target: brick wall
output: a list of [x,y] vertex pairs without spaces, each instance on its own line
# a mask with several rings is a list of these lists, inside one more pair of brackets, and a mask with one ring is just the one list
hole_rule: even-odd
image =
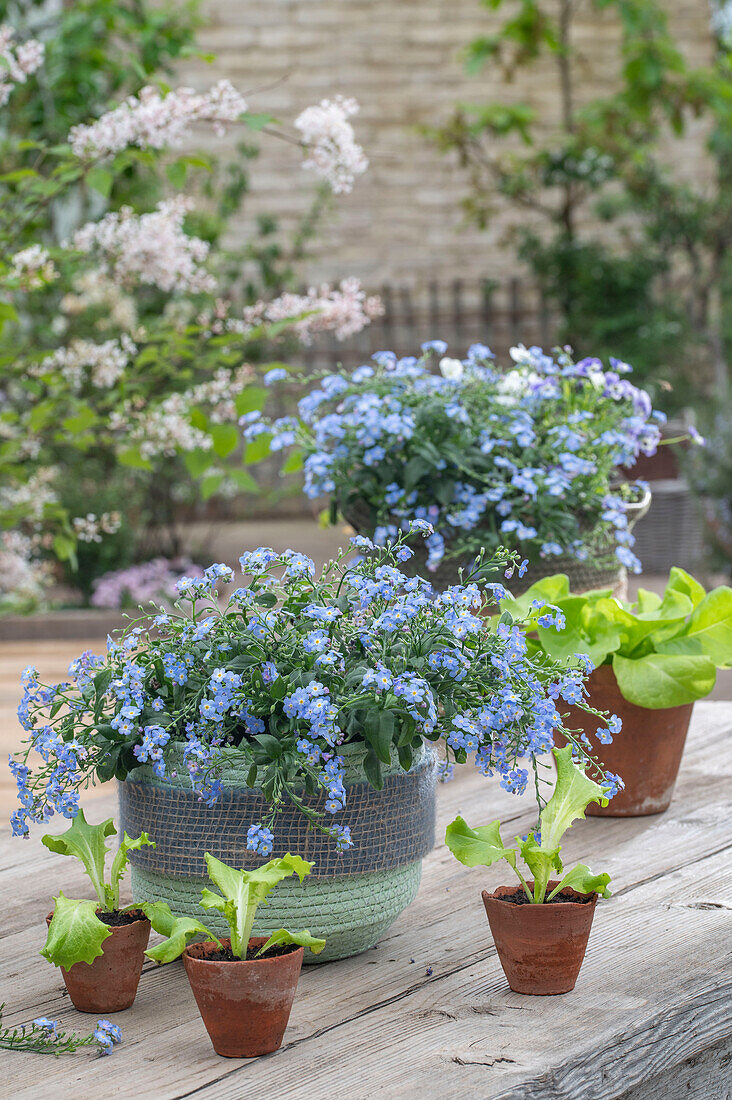
[[[418,133],[418,127],[445,121],[456,103],[504,97],[508,101],[529,100],[549,127],[557,122],[556,83],[550,62],[529,68],[509,86],[488,71],[471,78],[464,73],[459,51],[477,34],[490,34],[500,20],[474,0],[203,0],[209,23],[201,36],[202,47],[218,55],[214,68],[191,62],[184,76],[200,86],[223,74],[246,94],[253,110],[271,112],[289,123],[305,106],[335,92],[357,97],[362,111],[356,119],[357,134],[371,161],[370,173],[358,180],[352,195],[341,197],[307,267],[307,278],[316,281],[356,274],[370,289],[386,281],[422,288],[430,281],[491,276],[502,282],[516,270],[507,229],[506,211],[499,209],[489,230],[482,233],[461,224],[465,180],[455,163],[441,155]],[[248,220],[263,212],[275,212],[286,227],[306,208],[312,190],[293,147],[270,141],[253,170],[253,191],[236,234],[248,233]],[[617,29],[609,15],[588,14],[577,24],[576,44],[582,54],[583,94],[588,97],[612,88],[615,73]],[[693,63],[705,64],[711,55],[707,0],[667,0],[672,25]],[[678,161],[690,172],[700,172],[701,131],[692,127]]]

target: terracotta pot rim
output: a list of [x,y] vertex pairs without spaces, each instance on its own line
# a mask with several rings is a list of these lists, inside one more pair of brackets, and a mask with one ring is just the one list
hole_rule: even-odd
[[[587,899],[580,902],[545,902],[538,904],[517,903],[509,901],[497,892],[501,890],[506,890],[513,893],[522,887],[504,886],[495,887],[494,893],[483,889],[482,894],[482,899],[498,902],[505,906],[523,910],[541,911],[555,905],[560,905],[570,910],[595,906],[599,896],[597,892],[581,893],[570,886],[565,889],[580,898]],[[547,894],[560,883],[556,880],[547,885]],[[527,884],[532,887],[534,882],[527,880]]]
[[[136,912],[142,914],[139,918],[122,925],[105,925],[111,932],[120,931],[126,928],[130,928],[136,925],[145,923],[150,924],[149,918],[146,917],[141,909],[134,909],[129,912]],[[51,910],[46,916],[46,920],[49,924],[53,917],[55,910]],[[118,912],[124,912],[124,910],[115,910]],[[101,910],[96,910],[97,913]]]
[[[230,966],[260,966],[264,964],[277,964],[290,957],[299,954],[304,955],[304,947],[297,945],[293,945],[293,950],[289,951],[284,955],[255,959],[214,960],[200,955],[191,953],[194,949],[211,946],[215,951],[220,949],[211,941],[203,941],[196,944],[192,944],[185,948],[183,955],[184,960],[190,961],[195,964],[215,966],[225,965]],[[267,942],[268,937],[251,937],[248,943],[248,947],[260,947]],[[230,938],[223,938],[219,941],[224,948],[230,947]]]

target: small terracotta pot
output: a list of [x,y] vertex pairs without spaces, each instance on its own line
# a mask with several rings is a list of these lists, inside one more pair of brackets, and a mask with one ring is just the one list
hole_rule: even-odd
[[681,761],[692,711],[693,704],[655,710],[637,706],[625,700],[618,687],[612,666],[608,664],[596,668],[588,679],[589,703],[593,706],[619,716],[623,724],[622,730],[609,745],[600,744],[594,734],[601,721],[576,707],[570,707],[566,722],[569,729],[583,729],[592,744],[593,754],[606,769],[620,776],[626,787],[617,793],[604,809],[594,802],[586,809],[589,815],[617,817],[650,815],[664,812],[670,804]]
[[[215,942],[190,945],[182,955],[186,972],[200,1012],[216,1053],[224,1057],[241,1058],[257,1057],[276,1051],[281,1045],[288,1021],[305,952],[302,947],[281,956],[247,961],[214,961],[207,958],[219,949]],[[254,937],[249,942],[249,948],[260,948],[266,941],[266,937]],[[222,944],[229,948],[231,940],[223,939]]]
[[[502,886],[491,893],[483,891],[482,896],[499,959],[511,989],[517,993],[533,995],[555,995],[570,992],[574,987],[584,958],[598,894],[584,895],[568,888],[567,892],[579,898],[590,897],[591,901],[535,904],[518,904],[501,899],[516,892],[516,886]],[[556,879],[548,884],[547,894],[559,884]]]
[[[121,1011],[130,1007],[135,999],[151,929],[150,923],[141,910],[134,910],[140,917],[130,924],[111,927],[111,935],[103,942],[103,955],[97,958],[90,964],[78,962],[69,969],[60,968],[72,1002],[78,1011],[103,1014]],[[52,913],[46,917],[47,925],[51,922]]]

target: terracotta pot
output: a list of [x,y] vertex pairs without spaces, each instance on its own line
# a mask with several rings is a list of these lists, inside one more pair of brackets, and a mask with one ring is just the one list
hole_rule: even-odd
[[[502,900],[504,896],[515,894],[516,886],[502,886],[491,893],[483,891],[482,896],[499,959],[511,989],[517,993],[533,995],[555,995],[570,992],[574,987],[584,958],[598,894],[583,895],[571,889],[566,891],[579,898],[590,897],[591,901],[538,904],[518,904]],[[548,883],[547,894],[558,885],[558,879]]]
[[[276,1051],[281,1045],[288,1021],[305,952],[302,947],[286,954],[270,958],[246,961],[214,961],[207,958],[219,948],[214,942],[190,945],[184,952],[183,959],[187,975],[200,1012],[216,1053],[224,1057],[241,1058],[257,1057]],[[253,937],[248,946],[259,948],[266,942],[266,937]],[[230,940],[224,939],[221,944],[230,947]]]
[[670,804],[686,740],[693,704],[655,710],[637,706],[625,700],[621,694],[611,665],[601,665],[588,678],[589,702],[592,706],[619,716],[623,724],[622,730],[609,745],[600,744],[594,734],[601,722],[575,706],[570,708],[566,722],[569,729],[583,729],[592,744],[593,754],[606,769],[620,776],[626,786],[613,797],[606,808],[591,803],[586,812],[591,815],[616,817],[649,815],[664,812]]
[[[103,955],[95,959],[93,963],[78,962],[69,969],[60,968],[72,1002],[77,1010],[88,1013],[103,1014],[121,1011],[130,1007],[135,999],[151,929],[150,923],[141,910],[135,910],[141,915],[133,923],[111,927],[111,935],[103,942]],[[46,919],[49,925],[53,915],[51,912]]]

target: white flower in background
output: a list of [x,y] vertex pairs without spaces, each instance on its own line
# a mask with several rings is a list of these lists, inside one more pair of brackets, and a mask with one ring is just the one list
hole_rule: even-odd
[[162,201],[151,214],[136,215],[130,207],[124,206],[117,212],[110,212],[99,221],[88,223],[76,232],[73,238],[73,247],[88,254],[98,255],[103,262],[105,271],[124,286],[137,282],[155,286],[163,292],[195,293],[212,291],[215,287],[215,280],[202,266],[208,255],[210,244],[183,231],[183,222],[187,211],[193,208],[192,200],[177,195],[174,199]]
[[383,312],[383,307],[378,297],[367,297],[358,279],[349,278],[342,281],[336,289],[324,284],[317,288],[310,288],[306,295],[286,293],[269,302],[259,302],[245,309],[243,322],[232,321],[227,324],[228,330],[244,332],[264,322],[276,322],[304,316],[292,326],[292,330],[304,344],[309,344],[314,334],[331,330],[339,340],[345,339],[361,330]]
[[65,315],[76,316],[88,309],[99,309],[101,314],[94,326],[101,331],[112,328],[130,332],[137,326],[137,310],[134,298],[122,291],[118,285],[98,269],[84,272],[74,278],[72,285],[73,293],[65,294],[60,303],[60,309]]
[[73,153],[81,157],[110,155],[130,146],[158,149],[180,146],[188,135],[192,124],[196,122],[211,122],[217,135],[222,137],[225,132],[224,124],[236,121],[247,109],[246,102],[227,80],[221,80],[206,93],[198,93],[190,88],[182,87],[163,96],[157,88],[150,86],[144,87],[137,96],[129,96],[122,104],[103,115],[93,124],[74,126],[68,135]]
[[123,334],[119,340],[113,339],[100,344],[81,339],[73,340],[68,347],[58,349],[42,361],[39,367],[33,368],[32,373],[40,375],[51,370],[59,370],[71,388],[77,390],[81,387],[88,369],[91,383],[99,388],[108,388],[114,385],[128,367],[130,360],[137,352],[136,346],[127,335]]
[[450,381],[458,381],[462,379],[464,372],[464,366],[460,359],[445,357],[439,361],[439,369],[444,378]]
[[533,362],[532,353],[522,344],[510,348],[509,353],[514,362],[518,364],[530,366]]
[[39,467],[29,476],[27,481],[13,485],[7,484],[0,486],[0,510],[22,510],[24,519],[36,525],[40,525],[47,506],[57,503],[57,495],[52,485],[58,476],[58,470],[53,467]]
[[320,104],[307,107],[294,122],[295,128],[300,131],[307,155],[303,166],[328,183],[334,193],[350,193],[356,177],[364,173],[369,165],[361,146],[355,140],[355,134],[348,119],[358,113],[359,105],[355,99],[338,96],[334,101],[323,99]]
[[18,252],[12,257],[10,274],[11,278],[18,279],[21,288],[25,290],[37,289],[56,278],[58,273],[46,249],[39,244],[35,244]]
[[40,67],[44,58],[44,47],[42,43],[32,39],[14,46],[15,31],[5,23],[0,28],[0,98],[0,107],[6,103],[15,84],[22,83]]
[[74,517],[73,522],[73,527],[79,541],[87,543],[101,543],[104,534],[115,534],[121,526],[121,518],[120,513],[115,511],[111,513],[104,513],[98,517],[92,512],[83,517]]
[[0,532],[0,607],[4,611],[16,610],[26,612],[38,604],[42,598],[44,590],[51,581],[51,572],[49,564],[34,557],[35,550],[34,541],[15,531]]

